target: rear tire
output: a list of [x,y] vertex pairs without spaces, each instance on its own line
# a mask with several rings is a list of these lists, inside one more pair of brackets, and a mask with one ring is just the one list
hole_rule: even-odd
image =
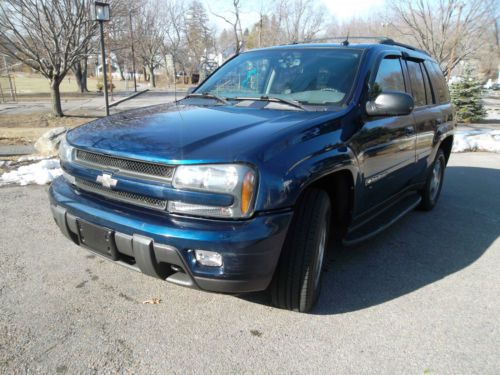
[[445,167],[446,167],[446,161],[444,153],[442,149],[439,149],[437,153],[436,157],[429,171],[425,184],[424,188],[421,190],[422,200],[419,206],[419,208],[425,211],[429,211],[433,209],[437,202],[439,198],[443,184]]
[[285,242],[270,288],[272,304],[277,307],[300,312],[308,312],[315,304],[319,294],[321,283],[321,276],[329,234],[331,210],[331,204],[328,194],[323,190],[312,188],[305,192],[298,205]]

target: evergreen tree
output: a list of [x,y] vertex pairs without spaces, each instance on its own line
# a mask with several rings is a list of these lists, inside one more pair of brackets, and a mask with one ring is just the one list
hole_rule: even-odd
[[213,31],[210,27],[208,14],[203,4],[198,0],[193,0],[188,6],[186,12],[185,28],[184,32],[189,52],[189,60],[186,64],[186,68],[192,73],[198,72],[202,61],[209,53],[213,51],[214,40],[213,35]]
[[459,82],[451,84],[450,89],[451,98],[456,110],[457,120],[463,122],[472,122],[481,120],[486,115],[481,98],[481,85],[476,76],[472,75],[472,69],[467,66],[463,79]]

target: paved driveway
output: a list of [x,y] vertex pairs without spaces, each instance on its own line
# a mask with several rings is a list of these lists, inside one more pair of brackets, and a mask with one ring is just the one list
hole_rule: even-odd
[[[110,113],[113,114],[125,110],[138,108],[150,105],[161,104],[174,101],[175,98],[180,99],[186,95],[186,90],[178,90],[177,93],[170,91],[150,91],[143,93],[138,96],[110,108]],[[84,98],[64,100],[62,102],[62,109],[66,115],[77,116],[83,115],[100,117],[105,115],[104,107],[105,105],[104,96],[89,96]],[[22,101],[18,103],[0,103],[0,115],[22,115],[44,113],[50,113],[51,109],[50,98],[44,98],[33,102]],[[112,97],[109,97],[109,103],[112,104],[132,94],[132,92],[119,92]]]
[[[500,370],[500,239],[500,154],[461,154],[452,156],[440,202],[432,213],[413,212],[387,231],[365,245],[333,251],[323,281],[323,294],[314,313],[306,315],[275,309],[265,304],[265,298],[258,294],[243,298],[199,292],[164,283],[104,261],[69,243],[59,232],[50,215],[45,187],[8,187],[0,190],[0,373],[164,373],[168,371],[194,373],[286,372],[352,374],[424,374],[498,374]],[[143,300],[161,298],[161,305],[144,305]]]

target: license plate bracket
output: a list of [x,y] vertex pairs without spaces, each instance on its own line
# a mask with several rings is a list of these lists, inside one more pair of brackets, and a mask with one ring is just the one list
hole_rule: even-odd
[[101,227],[82,220],[77,220],[77,224],[79,233],[79,241],[81,245],[93,251],[103,255],[113,260],[118,260],[118,254],[114,240],[114,231],[107,228]]

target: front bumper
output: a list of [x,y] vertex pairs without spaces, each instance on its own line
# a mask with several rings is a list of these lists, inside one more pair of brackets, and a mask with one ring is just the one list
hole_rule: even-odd
[[[53,216],[63,234],[77,244],[95,250],[85,245],[81,231],[80,222],[88,223],[93,227],[104,228],[108,231],[111,253],[104,256],[120,264],[154,277],[160,278],[176,284],[214,292],[235,293],[257,291],[266,289],[272,278],[286,235],[292,215],[291,211],[256,216],[250,220],[238,221],[229,221],[194,219],[153,212],[130,205],[107,200],[97,195],[80,192],[60,177],[53,182],[49,192]],[[209,267],[201,265],[195,260],[194,249],[200,249],[219,252],[223,258],[223,267]]]

